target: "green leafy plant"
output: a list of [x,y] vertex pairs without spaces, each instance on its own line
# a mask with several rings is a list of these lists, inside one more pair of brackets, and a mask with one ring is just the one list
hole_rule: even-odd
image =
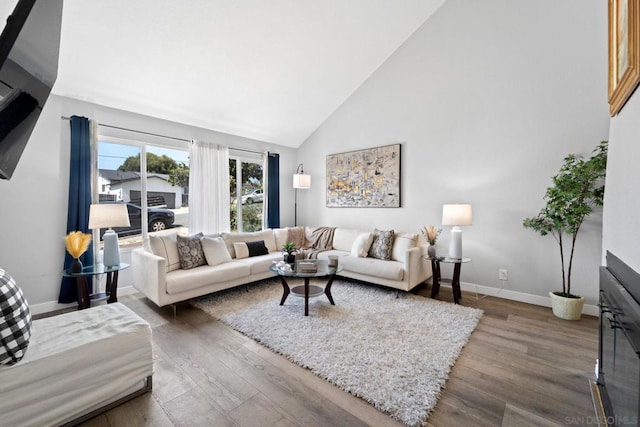
[[[557,295],[572,298],[579,298],[571,293],[571,273],[577,235],[586,217],[592,213],[595,207],[603,205],[604,189],[604,179],[606,171],[607,153],[607,141],[602,141],[592,152],[591,156],[587,159],[571,154],[565,157],[559,172],[552,179],[553,185],[547,188],[544,198],[546,204],[537,216],[524,219],[523,226],[536,231],[543,236],[551,234],[559,244],[562,272],[562,293],[556,292]],[[566,244],[564,236],[569,237],[570,245],[570,252],[567,264],[565,254]]]
[[281,249],[289,255],[296,251],[296,247],[294,242],[286,242]]

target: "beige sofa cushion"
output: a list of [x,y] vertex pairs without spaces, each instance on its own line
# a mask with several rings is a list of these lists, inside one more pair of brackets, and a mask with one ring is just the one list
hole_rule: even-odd
[[390,280],[402,281],[404,277],[404,267],[403,263],[395,261],[387,261],[374,258],[359,258],[352,256],[345,256],[340,258],[339,262],[345,271],[348,271],[365,275],[377,277]]
[[418,244],[418,234],[406,233],[398,233],[395,234],[393,247],[391,257],[392,260],[399,261],[404,263],[406,260],[406,254],[408,250],[417,246]]
[[236,254],[234,248],[233,242],[253,242],[263,240],[269,252],[275,252],[279,251],[276,245],[273,229],[268,229],[257,232],[227,233],[226,232],[221,234],[223,239],[232,258],[236,258]]
[[149,240],[150,248],[153,254],[164,258],[166,262],[166,273],[179,269],[180,269],[180,261],[177,240],[177,232],[176,232],[164,235],[153,235],[149,236]]
[[336,228],[334,233],[333,244],[333,249],[339,250],[347,252],[351,252],[352,247],[354,242],[358,236],[363,231],[359,230],[340,228]]
[[272,265],[274,261],[283,261],[283,253],[271,253],[271,254],[252,257],[247,258],[236,261],[237,262],[249,266],[251,275],[255,275],[264,273],[269,271],[270,266]]
[[287,241],[288,235],[288,228],[282,228],[280,229],[273,229],[275,241],[276,249],[276,251],[282,251],[282,249],[284,245]]
[[250,266],[237,262],[228,262],[213,266],[206,265],[187,270],[175,270],[168,274],[167,273],[166,284],[167,293],[171,295],[180,293],[217,283],[222,283],[243,278],[248,279],[250,272]]

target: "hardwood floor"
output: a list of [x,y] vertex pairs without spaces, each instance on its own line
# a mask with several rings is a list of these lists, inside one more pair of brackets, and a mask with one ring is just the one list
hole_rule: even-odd
[[[90,426],[278,426],[298,425],[319,426],[392,426],[400,424],[362,400],[340,390],[306,370],[273,353],[227,326],[185,303],[179,305],[176,318],[171,307],[159,308],[136,294],[120,299],[152,325],[155,367],[153,391],[100,415],[84,424]],[[454,367],[428,424],[435,426],[556,426],[582,422],[594,416],[588,380],[592,376],[597,355],[598,319],[584,315],[580,321],[564,321],[554,317],[550,309],[491,297],[485,297],[463,292],[462,304],[483,309],[485,314]],[[438,299],[452,301],[451,289],[442,288]],[[414,292],[424,296],[430,295],[430,285],[424,285]]]

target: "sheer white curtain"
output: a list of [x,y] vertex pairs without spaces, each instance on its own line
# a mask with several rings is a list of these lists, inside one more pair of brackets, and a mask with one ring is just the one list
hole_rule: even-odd
[[207,234],[229,231],[230,227],[229,155],[228,148],[223,146],[210,143],[203,141],[195,140],[190,143],[189,204],[189,227],[191,235],[200,232]]

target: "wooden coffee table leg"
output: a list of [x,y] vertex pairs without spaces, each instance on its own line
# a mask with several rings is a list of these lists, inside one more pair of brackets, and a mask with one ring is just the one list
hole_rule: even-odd
[[304,315],[307,316],[308,316],[308,311],[309,291],[309,278],[305,276],[305,311]]
[[116,272],[108,273],[107,276],[106,291],[109,296],[107,303],[113,303],[118,302],[117,297],[118,271],[114,271]]
[[460,277],[461,263],[455,263],[454,268],[454,272],[452,282],[452,287],[454,299],[454,304],[458,304],[461,298],[460,281]]
[[77,276],[76,278],[77,292],[78,310],[86,309],[90,307],[90,298],[88,288],[88,282],[86,276]]
[[280,304],[282,306],[287,298],[290,292],[290,289],[288,284],[283,276],[279,276],[283,287],[283,295]]
[[440,265],[439,261],[431,259],[432,267],[432,287],[431,298],[435,298],[439,294],[440,286]]
[[327,297],[332,305],[335,305],[334,301],[331,294],[331,286],[334,280],[335,276],[331,276],[325,288],[325,290],[324,292]]

